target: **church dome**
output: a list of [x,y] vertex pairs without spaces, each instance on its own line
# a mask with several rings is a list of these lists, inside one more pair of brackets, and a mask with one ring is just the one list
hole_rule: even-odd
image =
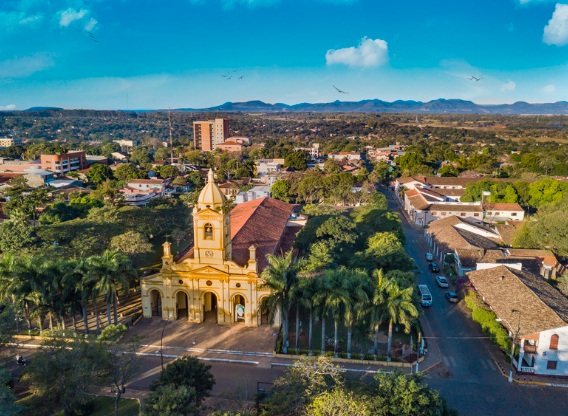
[[212,170],[210,169],[208,176],[208,182],[202,190],[200,194],[198,199],[199,209],[204,209],[208,206],[211,208],[216,208],[223,205],[226,201],[225,197],[217,185],[214,181],[214,175]]

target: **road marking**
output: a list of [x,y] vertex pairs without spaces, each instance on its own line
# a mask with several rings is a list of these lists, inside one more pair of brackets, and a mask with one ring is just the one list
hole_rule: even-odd
[[[254,356],[263,357],[273,357],[273,354],[268,352],[237,351],[233,350],[208,349],[194,348],[189,348],[170,346],[163,346],[163,349],[172,349],[181,351],[203,353],[223,354],[232,355]],[[141,345],[142,347],[153,348],[160,348],[160,346],[154,345]]]
[[455,357],[449,357],[449,358],[452,363],[454,367],[457,367],[457,364],[454,358]]
[[487,365],[483,359],[480,360],[483,367],[483,368],[487,370],[488,366],[487,368]]
[[495,365],[492,360],[488,359],[486,360],[489,366],[489,369],[495,371],[496,369]]
[[442,358],[446,367],[450,367],[450,365],[448,360],[444,355]]

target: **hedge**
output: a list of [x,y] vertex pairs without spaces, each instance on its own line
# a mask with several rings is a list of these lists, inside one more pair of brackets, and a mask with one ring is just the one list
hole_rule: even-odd
[[500,322],[496,321],[497,317],[491,310],[487,309],[487,307],[476,292],[473,292],[468,294],[465,298],[466,305],[472,310],[472,318],[481,325],[484,332],[488,334],[493,341],[504,353],[508,354],[510,353],[512,340],[509,336],[508,331],[502,326]]

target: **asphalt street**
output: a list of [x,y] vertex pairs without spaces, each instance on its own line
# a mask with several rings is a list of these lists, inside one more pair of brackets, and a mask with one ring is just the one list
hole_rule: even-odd
[[[555,388],[509,383],[499,370],[487,348],[485,340],[480,338],[481,334],[473,327],[473,323],[464,315],[457,304],[449,303],[444,296],[446,289],[439,288],[434,279],[439,273],[430,273],[425,256],[428,248],[423,238],[423,231],[412,228],[401,213],[401,218],[407,241],[405,247],[408,254],[413,257],[420,270],[418,277],[418,284],[428,284],[433,298],[433,305],[425,310],[426,325],[431,336],[429,340],[429,353],[439,353],[443,363],[427,373],[426,382],[441,393],[447,400],[450,406],[458,410],[461,416],[496,415],[561,415],[568,414],[568,389]],[[400,212],[391,191],[387,195],[390,210]]]

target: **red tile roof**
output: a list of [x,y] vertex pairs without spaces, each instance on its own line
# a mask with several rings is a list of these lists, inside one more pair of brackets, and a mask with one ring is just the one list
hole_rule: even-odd
[[523,211],[522,207],[519,204],[515,203],[487,203],[483,205],[483,206],[486,211],[492,211],[496,210],[503,211]]
[[[256,256],[258,264],[258,274],[268,265],[266,254],[283,254],[291,249],[295,236],[302,226],[285,227],[293,210],[294,205],[270,198],[266,197],[237,205],[231,212],[232,260],[244,267],[249,261],[249,249],[253,244],[256,248]],[[188,247],[176,257],[176,262],[181,264],[185,259],[193,257],[194,247]]]
[[15,177],[22,176],[26,174],[27,172],[18,173],[4,172],[0,172],[0,184],[5,183],[6,183],[11,179]]
[[141,184],[162,184],[166,182],[166,180],[162,179],[131,179],[133,180],[129,180],[128,183]]

